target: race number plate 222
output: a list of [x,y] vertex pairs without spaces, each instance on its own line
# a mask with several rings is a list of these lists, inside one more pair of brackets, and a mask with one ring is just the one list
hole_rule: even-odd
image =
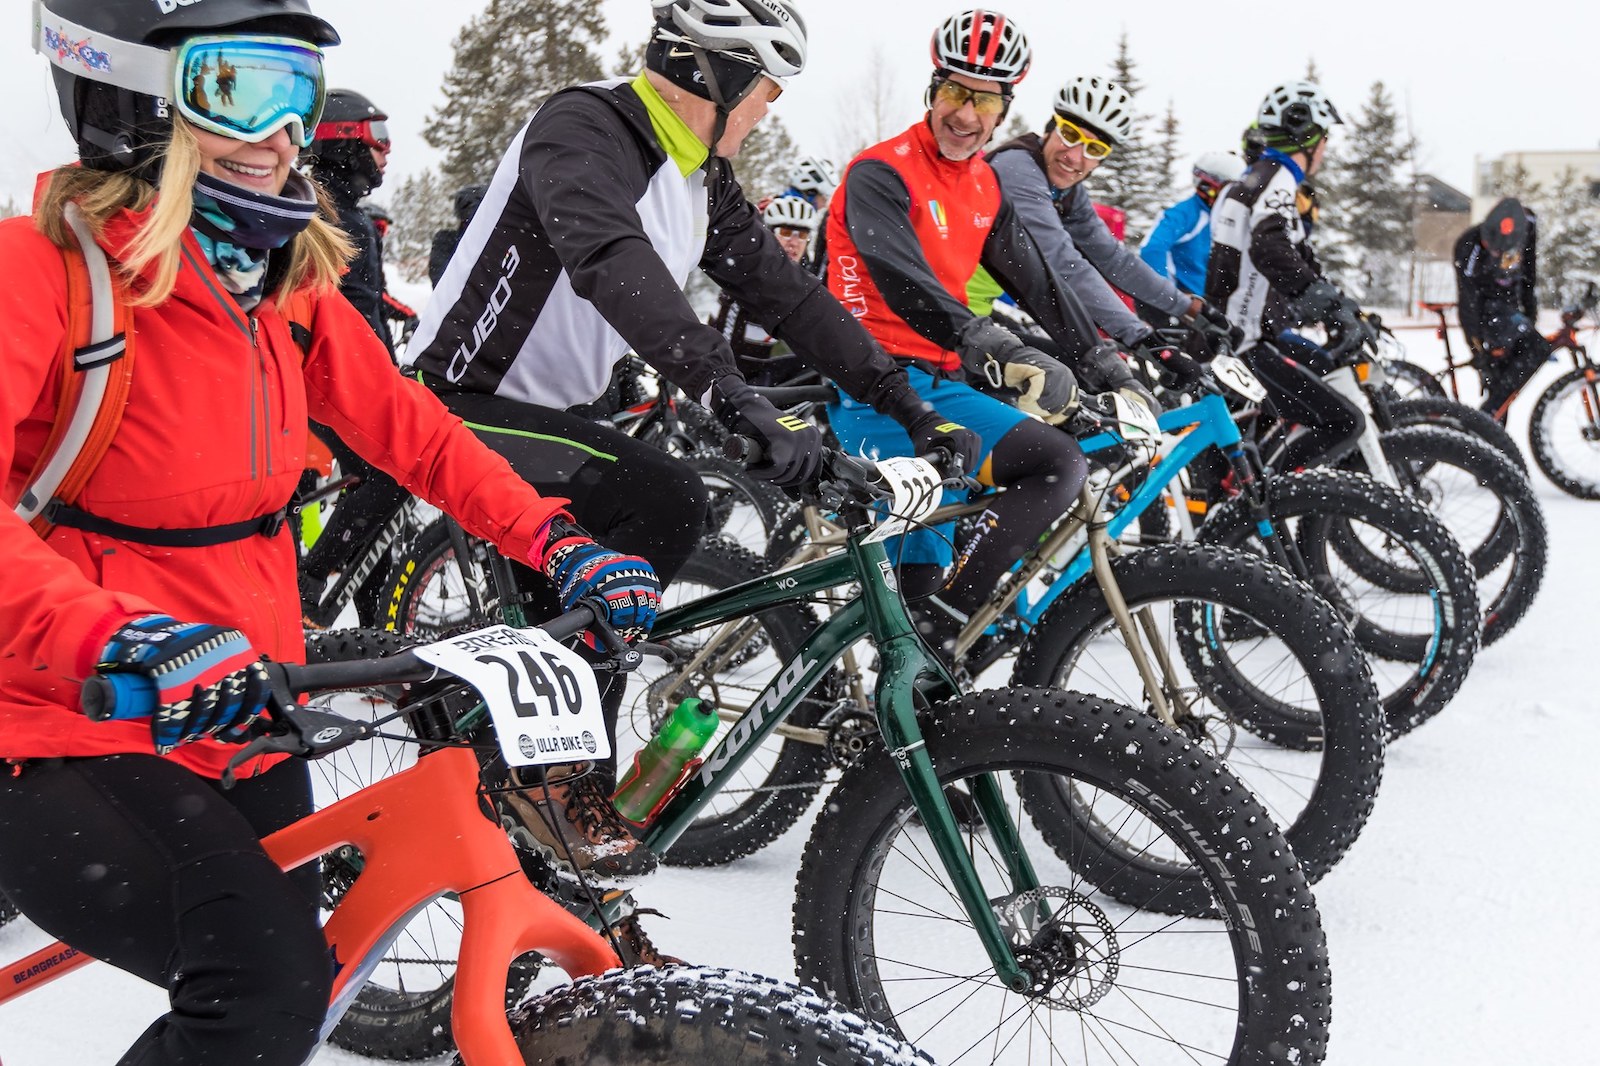
[[416,649],[415,655],[468,682],[483,696],[509,765],[547,765],[606,758],[612,754],[601,710],[597,680],[588,664],[576,653],[539,630],[498,625]]

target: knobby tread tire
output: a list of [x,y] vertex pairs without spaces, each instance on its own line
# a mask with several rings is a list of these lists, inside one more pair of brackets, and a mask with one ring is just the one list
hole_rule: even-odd
[[724,534],[724,524],[728,517],[712,485],[720,481],[731,486],[759,513],[764,535],[764,543],[757,545],[742,545],[749,551],[763,551],[773,534],[791,521],[798,512],[796,504],[772,483],[753,478],[741,465],[716,454],[702,451],[684,460],[700,475],[712,494],[708,509],[707,535]]
[[[1398,395],[1408,399],[1418,396],[1432,396],[1442,398],[1446,396],[1444,385],[1423,367],[1405,360],[1391,359],[1384,361],[1384,374],[1390,383],[1389,387]],[[1402,392],[1400,386],[1408,386],[1408,391]]]
[[478,588],[482,610],[474,615],[464,600],[459,615],[444,619],[442,624],[419,629],[417,624],[425,606],[419,599],[429,588],[429,580],[443,568],[453,566],[461,574],[461,566],[456,558],[448,521],[441,520],[431,523],[404,543],[391,571],[388,585],[380,605],[385,615],[380,621],[385,630],[416,635],[422,639],[432,639],[444,634],[502,622],[490,578],[473,562],[471,576]]
[[[1269,512],[1281,530],[1292,519],[1306,519],[1296,534],[1301,552],[1311,570],[1311,584],[1328,598],[1367,654],[1417,664],[1417,670],[1392,692],[1380,692],[1390,739],[1405,734],[1444,709],[1464,682],[1479,646],[1481,616],[1473,570],[1461,547],[1438,520],[1413,499],[1362,474],[1346,471],[1316,469],[1272,477],[1265,487]],[[1341,517],[1355,518],[1382,531],[1406,547],[1433,594],[1438,627],[1431,638],[1400,639],[1353,612],[1332,587],[1325,561],[1330,526]],[[1196,537],[1199,542],[1241,547],[1259,542],[1246,502],[1235,497],[1212,508]]]
[[1576,368],[1558,377],[1540,394],[1531,413],[1529,429],[1531,448],[1535,462],[1543,474],[1562,491],[1578,498],[1592,500],[1600,499],[1600,480],[1586,481],[1573,476],[1563,469],[1553,449],[1548,421],[1553,417],[1553,409],[1563,394],[1575,388],[1586,387],[1588,370]]
[[894,1034],[809,990],[774,979],[717,968],[680,966],[658,970],[647,967],[582,979],[532,1000],[510,1016],[513,1030],[527,1066],[856,1066],[933,1066],[933,1060]]
[[1464,545],[1477,574],[1486,573],[1509,558],[1509,571],[1504,584],[1490,602],[1483,604],[1484,616],[1481,640],[1483,647],[1497,642],[1526,615],[1539,591],[1548,560],[1548,533],[1542,508],[1524,472],[1494,448],[1462,432],[1439,426],[1413,426],[1383,434],[1383,447],[1392,462],[1428,466],[1442,462],[1467,472],[1500,501],[1501,514],[1494,533],[1477,547]]
[[[1302,751],[1321,750],[1320,772],[1305,806],[1284,833],[1314,884],[1352,847],[1371,813],[1382,777],[1385,726],[1380,698],[1364,656],[1334,610],[1307,585],[1260,558],[1233,549],[1187,544],[1146,549],[1114,560],[1111,569],[1130,608],[1189,597],[1240,612],[1273,634],[1291,652],[1311,683],[1319,715],[1308,721],[1304,709],[1287,707],[1238,674],[1229,657],[1207,655],[1206,626],[1199,617],[1178,624],[1178,648],[1191,674],[1237,725],[1267,742]],[[1034,627],[1017,660],[1011,683],[1037,687],[1083,687],[1061,680],[1062,666],[1085,641],[1115,623],[1097,584],[1084,583],[1056,601]]]
[[[1314,899],[1293,853],[1261,806],[1220,760],[1145,714],[1092,696],[1054,690],[1015,688],[975,692],[935,706],[921,716],[926,748],[940,779],[947,782],[984,767],[1068,773],[1122,796],[1140,795],[1139,810],[1183,843],[1192,863],[1185,874],[1196,899],[1204,894],[1208,916],[1221,910],[1232,940],[1241,998],[1239,1029],[1229,1063],[1318,1063],[1324,1058],[1331,1011],[1331,982],[1326,945]],[[878,849],[911,804],[890,754],[880,749],[845,772],[815,826],[802,858],[794,907],[794,950],[799,978],[887,1025],[896,1024],[871,958],[874,934],[869,913],[877,892]],[[1029,814],[1059,856],[1069,862],[1083,850],[1082,841],[1049,836],[1068,827],[1038,812],[1037,797],[1022,796]],[[1062,1061],[1052,1048],[1041,1061]]]
[[1390,416],[1396,428],[1413,425],[1439,425],[1466,433],[1470,437],[1481,440],[1507,456],[1523,471],[1527,470],[1526,458],[1507,429],[1486,412],[1462,402],[1453,400],[1441,395],[1427,395],[1389,401]]

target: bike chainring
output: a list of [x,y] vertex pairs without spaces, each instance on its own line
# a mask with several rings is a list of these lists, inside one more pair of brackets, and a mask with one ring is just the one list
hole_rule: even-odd
[[830,762],[837,768],[846,769],[858,763],[881,739],[876,717],[849,700],[843,700],[834,706],[821,720],[820,727],[827,731],[826,749]]

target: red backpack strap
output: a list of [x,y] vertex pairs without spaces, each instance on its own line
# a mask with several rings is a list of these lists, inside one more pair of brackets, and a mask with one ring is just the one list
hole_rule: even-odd
[[67,327],[60,355],[61,387],[54,425],[15,509],[43,537],[52,526],[49,515],[52,505],[74,503],[107,451],[118,430],[128,400],[134,360],[134,338],[126,288],[94,241],[76,206],[68,204],[65,215],[79,242],[79,248],[62,250],[67,276]]

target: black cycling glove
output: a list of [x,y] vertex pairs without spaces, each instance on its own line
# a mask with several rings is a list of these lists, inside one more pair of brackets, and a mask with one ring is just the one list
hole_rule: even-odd
[[799,486],[814,481],[824,454],[824,444],[820,431],[800,417],[782,413],[769,401],[759,395],[740,377],[730,374],[717,379],[710,390],[708,405],[719,420],[732,431],[752,437],[761,444],[765,455],[761,462],[749,467],[749,474],[782,486]]

